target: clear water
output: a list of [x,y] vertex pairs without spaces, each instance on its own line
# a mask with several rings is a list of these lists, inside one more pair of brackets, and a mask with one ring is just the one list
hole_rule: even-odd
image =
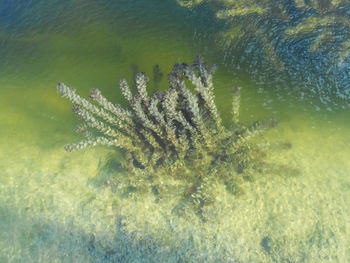
[[[309,98],[307,90],[285,88],[281,85],[270,86],[268,82],[257,82],[224,61],[215,41],[206,36],[216,28],[211,23],[210,10],[185,10],[171,0],[131,1],[82,0],[68,1],[13,1],[5,0],[0,6],[0,262],[279,262],[350,262],[350,208],[350,135],[349,106],[344,102],[331,97],[332,104],[322,103],[318,97]],[[233,85],[242,85],[241,118],[246,122],[267,118],[277,118],[279,125],[264,136],[274,146],[267,159],[273,171],[252,182],[247,181],[242,184],[243,194],[237,197],[226,193],[225,188],[219,189],[218,204],[213,211],[215,220],[204,223],[194,217],[183,218],[171,215],[171,206],[165,202],[156,205],[152,196],[146,196],[142,199],[123,198],[105,185],[106,180],[113,178],[113,172],[101,169],[111,150],[103,148],[91,149],[82,152],[66,153],[63,146],[80,138],[72,131],[77,121],[71,111],[71,105],[57,94],[55,87],[59,81],[77,89],[78,93],[86,97],[91,88],[98,88],[111,100],[125,105],[125,101],[121,98],[118,85],[119,79],[125,77],[131,83],[136,68],[152,77],[154,67],[157,63],[164,74],[170,72],[174,62],[191,61],[198,52],[210,63],[220,64],[214,79],[217,105],[225,121],[230,121],[230,90]],[[150,90],[167,89],[166,76],[158,83],[151,82]],[[279,149],[285,141],[293,146],[288,150]],[[260,75],[271,74],[261,70]]]

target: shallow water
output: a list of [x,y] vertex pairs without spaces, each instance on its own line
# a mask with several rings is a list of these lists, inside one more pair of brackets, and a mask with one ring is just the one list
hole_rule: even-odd
[[[48,1],[28,1],[24,4],[6,0],[0,6],[0,118],[2,123],[0,132],[0,262],[108,262],[112,261],[131,262],[223,262],[316,262],[349,262],[350,210],[346,204],[350,202],[350,135],[349,106],[343,102],[331,97],[331,106],[316,97],[310,98],[307,90],[285,88],[281,85],[272,86],[267,82],[259,82],[224,62],[215,42],[206,37],[217,25],[208,28],[210,11],[203,7],[200,11],[183,9],[172,1],[116,1],[78,0],[66,2],[52,0]],[[118,83],[124,76],[131,84],[135,70],[146,72],[151,77],[150,90],[167,89],[166,75],[176,62],[191,62],[198,52],[210,63],[217,63],[220,69],[214,76],[216,102],[225,122],[230,120],[231,99],[229,95],[233,85],[242,85],[241,119],[249,123],[258,119],[276,118],[280,124],[263,137],[273,146],[267,160],[271,167],[271,172],[253,181],[245,181],[242,186],[244,194],[238,197],[229,194],[218,186],[218,203],[213,212],[215,220],[204,223],[195,217],[182,218],[172,214],[172,201],[155,204],[153,196],[123,198],[104,184],[115,176],[115,170],[101,169],[112,150],[103,148],[67,153],[63,150],[64,145],[80,138],[73,130],[77,121],[71,110],[71,105],[57,94],[55,87],[59,81],[77,89],[78,94],[86,97],[90,88],[98,88],[112,101],[127,105],[120,95]],[[159,82],[153,81],[153,68],[157,63],[164,75]],[[287,142],[291,145],[287,151],[278,146]]]

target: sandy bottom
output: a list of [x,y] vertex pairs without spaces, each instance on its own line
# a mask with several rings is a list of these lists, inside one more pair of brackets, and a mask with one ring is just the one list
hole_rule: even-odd
[[35,125],[15,112],[8,111],[2,116],[7,125],[1,129],[0,149],[0,262],[226,262],[350,262],[350,205],[350,164],[350,140],[348,127],[320,121],[314,129],[302,115],[294,115],[266,134],[265,138],[273,146],[287,141],[293,146],[288,151],[274,146],[267,160],[272,168],[269,172],[253,181],[245,181],[241,186],[245,194],[238,196],[230,195],[223,186],[218,185],[217,205],[208,211],[212,219],[204,223],[195,215],[180,217],[172,214],[173,200],[156,203],[153,195],[145,195],[141,198],[126,197],[106,185],[106,181],[113,179],[117,171],[112,169],[101,169],[110,151],[102,148],[88,150],[84,152],[66,153],[62,147],[67,140],[60,132],[51,134],[51,143],[45,142]]

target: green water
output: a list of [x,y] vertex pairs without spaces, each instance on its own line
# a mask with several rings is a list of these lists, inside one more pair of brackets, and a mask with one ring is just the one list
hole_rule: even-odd
[[[334,110],[314,99],[300,97],[300,93],[286,89],[255,83],[248,76],[236,74],[234,69],[220,64],[214,42],[204,42],[195,37],[207,27],[199,24],[200,15],[181,8],[171,1],[88,1],[58,1],[29,1],[25,4],[6,1],[0,5],[0,92],[0,262],[249,262],[350,262],[350,204],[350,132],[349,109],[345,107]],[[273,146],[266,160],[271,168],[268,174],[242,184],[243,194],[237,197],[227,193],[224,187],[218,189],[217,204],[212,210],[214,220],[203,223],[195,216],[179,217],[172,214],[171,200],[156,204],[152,195],[141,198],[125,197],[106,186],[106,182],[113,179],[117,171],[102,169],[112,150],[104,148],[91,149],[79,152],[66,153],[63,148],[65,144],[79,140],[79,136],[72,131],[77,121],[71,110],[71,105],[57,94],[55,87],[59,81],[77,89],[78,94],[86,97],[91,88],[99,88],[110,100],[126,106],[118,88],[119,78],[125,78],[132,84],[134,64],[152,78],[153,68],[157,63],[164,75],[159,83],[150,82],[150,91],[167,88],[166,76],[175,62],[191,62],[196,53],[201,53],[209,63],[219,63],[219,70],[214,76],[216,103],[226,122],[230,120],[231,99],[230,90],[233,85],[242,85],[241,118],[248,123],[258,119],[275,118],[280,124],[263,137]],[[292,148],[286,150],[278,145],[289,142]]]

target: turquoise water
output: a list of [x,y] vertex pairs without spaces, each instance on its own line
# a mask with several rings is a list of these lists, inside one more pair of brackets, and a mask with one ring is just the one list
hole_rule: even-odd
[[[204,7],[198,10],[185,10],[172,1],[65,1],[5,1],[0,4],[0,150],[0,262],[260,262],[346,262],[350,260],[350,213],[348,204],[350,200],[350,124],[348,103],[333,97],[330,103],[324,103],[314,96],[309,96],[302,82],[294,89],[259,81],[238,69],[238,65],[229,65],[222,59],[223,53],[217,48],[217,40],[207,37],[221,25],[213,24],[210,10]],[[210,63],[217,63],[220,69],[214,76],[216,103],[226,123],[230,120],[232,86],[242,85],[241,118],[248,123],[260,119],[276,118],[280,124],[263,136],[273,147],[266,160],[271,169],[266,175],[242,183],[243,195],[237,196],[229,195],[223,186],[218,186],[217,205],[212,209],[213,220],[203,223],[196,216],[180,217],[172,215],[172,201],[156,204],[152,195],[147,195],[142,198],[126,197],[108,187],[108,183],[119,171],[103,166],[113,152],[107,148],[88,149],[80,152],[66,153],[62,147],[81,138],[73,130],[77,121],[72,112],[70,103],[60,97],[56,91],[56,83],[61,82],[77,89],[79,94],[87,98],[90,88],[99,88],[108,99],[126,106],[118,87],[119,79],[125,78],[132,84],[134,71],[142,71],[151,77],[150,91],[167,89],[166,75],[176,62],[191,62],[198,52]],[[153,81],[153,71],[157,63],[164,76],[159,82]],[[290,149],[281,149],[284,143],[290,144]],[[268,73],[260,70],[261,77]]]

